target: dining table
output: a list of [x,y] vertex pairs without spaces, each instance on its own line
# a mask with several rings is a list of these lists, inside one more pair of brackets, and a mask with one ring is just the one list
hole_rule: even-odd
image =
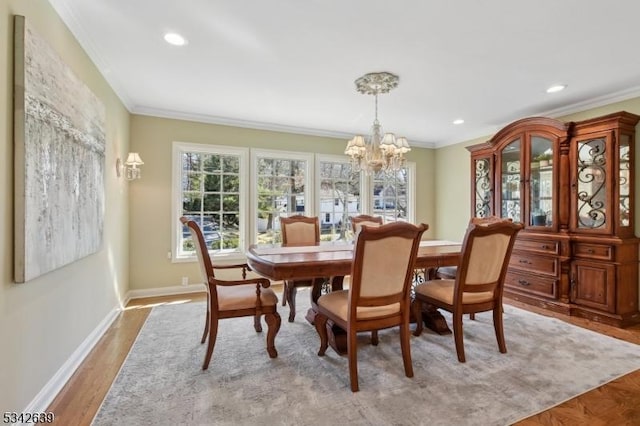
[[[317,309],[317,301],[321,294],[323,285],[328,280],[332,291],[342,290],[344,277],[350,275],[353,261],[353,243],[349,241],[336,241],[332,242],[322,242],[318,245],[285,247],[278,244],[252,244],[247,252],[247,262],[253,271],[273,281],[307,279],[314,279],[311,291],[311,305],[305,317],[313,325]],[[447,266],[459,266],[462,247],[460,243],[446,240],[424,240],[420,242],[415,263],[414,285],[433,277],[437,268]],[[451,334],[443,315],[434,307],[427,306],[423,308],[422,317],[426,326],[439,334]],[[339,354],[346,354],[346,333],[334,324],[328,323],[329,343]]]

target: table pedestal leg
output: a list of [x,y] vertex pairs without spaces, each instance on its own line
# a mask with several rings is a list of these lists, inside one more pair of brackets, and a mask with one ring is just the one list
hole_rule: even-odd
[[423,305],[422,316],[425,326],[432,330],[440,335],[450,334],[452,333],[447,324],[446,320],[438,310],[432,305]]
[[[346,332],[329,320],[326,325],[328,334],[328,344],[339,354],[344,356],[347,352],[347,347]],[[321,294],[322,279],[316,279],[314,282],[311,293],[311,307],[308,311],[305,317],[310,324],[314,324],[317,311],[317,301]],[[332,291],[338,291],[343,289],[343,276],[335,276],[331,278],[331,285]]]

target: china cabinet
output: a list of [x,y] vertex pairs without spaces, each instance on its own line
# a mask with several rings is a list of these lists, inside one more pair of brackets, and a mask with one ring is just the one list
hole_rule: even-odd
[[519,120],[505,127],[487,142],[466,148],[471,152],[471,196],[472,216],[479,217],[495,215],[525,224],[516,241],[505,283],[505,296],[566,314],[580,316],[622,327],[640,322],[638,307],[638,240],[634,233],[634,155],[635,127],[640,117],[626,112],[621,112],[584,121],[566,123],[549,118],[535,117]]

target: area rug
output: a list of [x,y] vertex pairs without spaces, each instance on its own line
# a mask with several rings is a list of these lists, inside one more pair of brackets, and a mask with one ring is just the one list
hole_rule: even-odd
[[464,339],[467,363],[458,363],[452,335],[439,336],[427,330],[419,337],[410,338],[415,376],[409,379],[404,375],[398,332],[392,329],[380,332],[378,346],[370,346],[368,334],[359,337],[358,359],[360,392],[350,392],[347,358],[337,355],[330,347],[323,359],[317,356],[319,340],[315,330],[303,317],[308,307],[308,291],[298,293],[298,312],[294,323],[286,323],[288,308],[281,309],[283,323],[275,341],[279,356],[270,360],[265,349],[266,325],[264,333],[255,333],[251,318],[221,320],[213,358],[207,371],[200,370],[206,348],[200,342],[205,312],[204,303],[158,306],[153,309],[94,420],[93,425],[425,425],[507,425],[551,407],[632,371],[640,368],[640,346],[605,336],[557,320],[505,305],[504,323],[508,354],[499,354],[490,314],[476,315],[476,321],[464,320]]

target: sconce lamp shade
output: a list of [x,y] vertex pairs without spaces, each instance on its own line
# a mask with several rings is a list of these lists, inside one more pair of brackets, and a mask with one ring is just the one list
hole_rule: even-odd
[[136,166],[143,165],[144,163],[141,158],[137,152],[130,152],[125,163],[126,165],[131,166]]

